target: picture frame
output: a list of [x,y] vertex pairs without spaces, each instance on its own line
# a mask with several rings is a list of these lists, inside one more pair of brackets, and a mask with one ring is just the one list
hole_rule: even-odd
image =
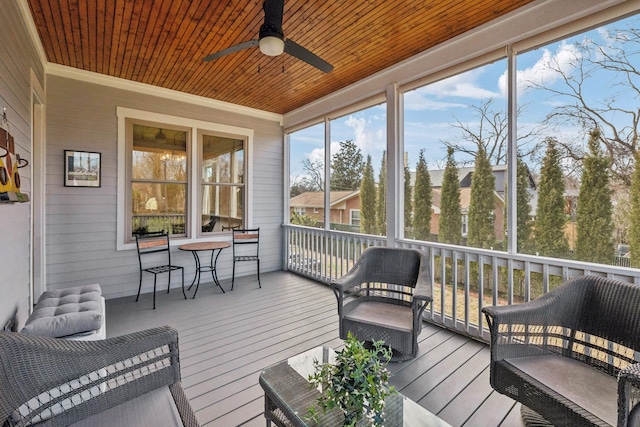
[[69,150],[64,150],[64,187],[101,187],[101,153],[97,152],[93,152]]

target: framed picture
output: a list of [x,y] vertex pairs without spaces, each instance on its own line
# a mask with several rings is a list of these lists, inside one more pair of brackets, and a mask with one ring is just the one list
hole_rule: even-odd
[[101,187],[101,153],[93,152],[78,151],[64,150],[64,186],[71,187]]

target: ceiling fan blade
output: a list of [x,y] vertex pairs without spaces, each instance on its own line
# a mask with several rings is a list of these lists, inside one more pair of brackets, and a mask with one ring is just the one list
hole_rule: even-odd
[[202,59],[207,62],[214,60],[226,55],[240,51],[249,48],[259,45],[259,40],[249,40],[251,41],[244,42],[230,47],[209,55]]
[[326,73],[327,73],[333,70],[333,66],[316,55],[310,51],[289,39],[286,39],[285,42],[284,52],[285,52],[317,68]]

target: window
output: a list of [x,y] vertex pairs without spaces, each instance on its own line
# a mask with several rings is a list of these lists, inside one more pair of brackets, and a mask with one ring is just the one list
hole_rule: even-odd
[[250,226],[251,191],[248,186],[251,162],[249,156],[254,131],[248,129],[123,108],[118,108],[119,144],[118,161],[118,249],[128,249],[127,243],[132,243],[134,233],[154,232],[164,230],[179,238],[195,238],[239,227]]
[[465,237],[467,236],[468,232],[468,216],[467,214],[463,214],[462,217],[462,236]]
[[350,211],[350,225],[355,226],[359,226],[360,224],[360,210],[356,210],[354,209]]
[[296,214],[299,215],[305,215],[306,213],[306,209],[303,207],[294,207],[293,209]]

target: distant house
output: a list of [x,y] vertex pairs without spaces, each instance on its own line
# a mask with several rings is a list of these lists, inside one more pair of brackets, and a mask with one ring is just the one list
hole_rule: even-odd
[[[501,241],[504,237],[504,220],[505,202],[503,197],[494,191],[494,229],[496,240]],[[460,202],[462,217],[462,236],[466,239],[468,232],[468,216],[471,198],[471,187],[460,187]],[[437,235],[439,232],[439,226],[441,194],[441,188],[433,188],[432,195],[432,214],[430,228],[431,226],[431,234]]]
[[[502,240],[504,236],[504,220],[506,193],[507,171],[507,165],[494,165],[492,168],[492,173],[495,179],[494,199],[495,197],[494,221],[495,235],[497,240]],[[472,177],[475,170],[475,166],[458,168],[458,174],[460,185],[460,202],[462,214],[462,233],[463,237],[467,237],[468,227],[468,214],[470,202]],[[430,177],[432,185],[432,206],[431,233],[437,236],[440,214],[440,199],[442,184],[444,176],[444,170],[429,170]],[[529,184],[527,190],[531,196],[530,199],[531,216],[534,217],[537,203],[537,186],[534,178],[530,171],[528,171]],[[415,170],[410,174],[412,189],[415,184]]]
[[[330,191],[330,223],[335,224],[342,224],[356,227],[360,227],[360,190],[352,191]],[[324,222],[325,215],[324,204],[325,192],[306,192],[289,199],[290,211],[299,215],[304,215],[320,223]]]

